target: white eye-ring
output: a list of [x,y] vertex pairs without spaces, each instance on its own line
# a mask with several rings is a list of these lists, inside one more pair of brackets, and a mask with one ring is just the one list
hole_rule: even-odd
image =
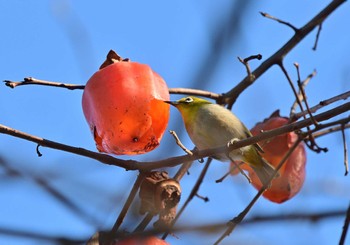
[[184,102],[186,103],[190,103],[194,101],[193,100],[191,97],[187,97]]

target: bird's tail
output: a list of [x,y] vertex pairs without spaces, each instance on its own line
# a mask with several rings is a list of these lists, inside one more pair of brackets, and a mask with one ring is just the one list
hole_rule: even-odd
[[[250,164],[250,166],[251,166],[258,177],[263,185],[269,184],[268,183],[275,170],[275,168],[263,158],[259,155],[259,163],[257,164]],[[278,173],[277,175],[274,177],[278,177]]]

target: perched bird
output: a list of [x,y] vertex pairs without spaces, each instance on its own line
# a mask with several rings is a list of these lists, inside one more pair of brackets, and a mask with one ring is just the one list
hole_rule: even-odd
[[[226,145],[230,142],[245,139],[253,136],[250,132],[240,120],[229,110],[219,105],[197,97],[189,96],[176,101],[164,101],[174,106],[180,111],[187,131],[192,141],[199,150],[212,148]],[[262,151],[259,144],[246,146],[229,152],[229,157],[224,153],[213,156],[215,158],[221,161],[242,161],[250,165],[257,175],[262,183],[262,184],[266,184],[274,171],[274,167],[269,164],[266,160],[262,158],[258,151]]]

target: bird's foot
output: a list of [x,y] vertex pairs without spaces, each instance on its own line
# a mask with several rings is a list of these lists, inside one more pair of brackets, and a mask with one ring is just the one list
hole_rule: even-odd
[[[227,146],[228,148],[240,141],[240,139],[236,138],[234,138],[230,140],[227,144]],[[243,155],[244,151],[240,148],[234,151],[237,151],[237,154],[239,150],[240,152],[240,154]]]
[[238,138],[234,138],[232,139],[227,143],[227,147],[231,147],[230,146],[235,144],[236,143],[240,141]]

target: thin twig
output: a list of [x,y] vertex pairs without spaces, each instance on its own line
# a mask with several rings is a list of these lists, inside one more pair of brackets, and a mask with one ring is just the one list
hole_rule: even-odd
[[260,12],[260,14],[264,17],[274,20],[289,27],[295,32],[297,33],[300,30],[297,28],[293,25],[288,22],[282,20],[272,16],[269,14],[264,12]]
[[[244,162],[240,162],[240,164],[237,164],[235,160],[234,162],[233,160],[234,166],[231,166],[228,172],[226,173],[220,178],[215,181],[216,183],[220,183],[224,181],[232,172],[238,168],[240,169],[238,170],[242,173],[241,171],[243,171],[240,167],[239,165],[244,164]],[[248,180],[250,184],[251,182],[251,181],[248,175],[247,177],[249,178]]]
[[324,23],[320,23],[318,26],[318,28],[315,41],[314,45],[312,49],[315,51],[316,51],[318,44],[319,39],[322,28],[322,24]]
[[242,58],[238,57],[237,57],[240,62],[245,66],[247,73],[247,77],[249,77],[250,82],[253,83],[255,79],[254,75],[252,75],[250,67],[248,62],[245,62]]
[[[303,87],[301,83],[301,78],[300,74],[299,65],[298,63],[294,63],[295,68],[296,67],[298,79],[297,78],[297,83],[299,88],[299,92],[301,96],[301,98],[300,99],[298,94],[296,98],[298,101],[298,103],[303,101],[306,107],[306,111],[307,111],[310,118],[316,128],[318,127],[318,123],[317,122],[313,116],[309,106],[307,100],[306,94]],[[317,152],[315,153],[319,153],[323,151],[325,152],[329,151],[327,150],[329,149],[320,147],[316,142],[312,134],[310,133],[309,134],[308,141],[305,141],[306,146],[311,150]],[[307,126],[307,132],[312,132],[310,126]],[[306,115],[303,115],[304,119],[306,118]],[[302,106],[300,110],[303,110]],[[290,120],[293,120],[292,116]]]
[[178,137],[175,131],[171,130],[169,130],[170,134],[174,137],[177,145],[186,153],[190,155],[193,155],[192,151],[191,151],[184,146]]
[[317,143],[311,132],[311,128],[310,130],[308,126],[309,137],[304,140],[306,141],[304,141],[306,145],[310,150],[315,152],[317,153],[324,152],[328,152],[328,148],[326,147],[320,147]]
[[194,195],[199,198],[200,199],[201,199],[205,202],[209,202],[209,198],[201,195],[197,193]]
[[[327,130],[322,130],[325,129],[330,129],[329,133],[334,132],[338,127],[335,125],[341,125],[340,127],[340,131],[343,124],[348,126],[348,125],[350,121],[350,116],[337,120],[327,123],[320,124],[318,128],[313,129],[311,132],[316,137],[322,136],[325,134],[320,135],[318,134],[319,130],[321,134],[322,133]],[[308,133],[303,133],[306,134]]]
[[169,227],[168,231],[166,231],[162,237],[162,239],[166,239],[167,235],[168,235],[172,228],[175,224],[190,202],[197,193],[204,178],[209,168],[212,158],[208,158],[206,163],[203,169],[194,186],[191,191],[191,192],[183,205],[177,214],[175,218],[172,222],[170,227]]
[[313,122],[316,128],[317,126],[317,122],[314,118],[310,110],[310,108],[308,104],[306,94],[304,89],[305,85],[304,83],[304,86],[301,82],[300,73],[299,65],[298,63],[294,63],[295,66],[297,71],[297,75],[298,77],[297,82],[299,89],[300,93],[302,96],[302,102],[303,100],[306,107],[307,112],[308,112],[310,117]]
[[313,133],[313,137],[315,138],[327,135],[334,132],[341,131],[343,128],[346,129],[350,128],[350,124],[342,124],[341,126],[337,126],[328,128],[324,130]]
[[347,210],[346,217],[345,219],[343,228],[341,236],[339,243],[339,245],[344,245],[348,230],[350,221],[350,203],[349,206]]
[[[315,70],[310,74],[308,75],[306,79],[302,82],[302,88],[304,89],[311,80],[316,74],[316,70]],[[290,115],[291,120],[293,121],[295,118],[295,113],[297,105],[297,99],[293,104],[291,108]],[[300,90],[299,89],[298,95],[300,100],[302,99],[302,95]]]
[[[340,100],[345,100],[350,97],[350,91],[348,91],[343,93],[326,100],[319,102],[319,104],[311,108],[310,107],[310,112],[314,113],[318,110],[332,103],[336,102]],[[292,122],[293,121],[295,121],[302,117],[304,117],[304,115],[308,114],[308,111],[304,111],[294,114]]]
[[117,233],[117,232],[125,217],[132,203],[133,199],[134,199],[141,184],[144,178],[145,174],[142,172],[140,172],[136,179],[127,199],[111,231],[111,233]]
[[181,165],[180,169],[177,171],[173,178],[175,180],[179,182],[180,182],[180,181],[186,173],[188,173],[189,168],[192,166],[193,161],[188,161]]
[[36,152],[38,156],[38,157],[42,157],[42,154],[39,149],[40,145],[41,144],[37,144],[36,151]]
[[[279,65],[282,71],[286,77],[290,85],[296,99],[296,102],[299,106],[301,111],[304,111],[301,101],[304,97],[303,95],[301,99],[297,92],[289,75],[282,62]],[[322,151],[326,151],[326,148],[322,148],[317,145],[311,134],[310,133],[309,141],[304,143],[312,150],[318,153]],[[307,126],[307,131],[310,132],[310,125]],[[303,114],[304,119],[306,119],[306,114]],[[311,118],[311,120],[314,124],[314,118]],[[300,80],[300,76],[298,72],[298,75],[299,79],[297,80]],[[293,119],[291,118],[291,120],[295,120]],[[308,112],[309,113],[310,109]]]
[[[282,62],[279,64],[279,68],[280,67],[288,82],[293,92],[294,96],[296,99],[296,101],[299,106],[301,111],[304,111],[301,101],[299,97],[296,89],[294,85],[293,84],[292,80],[289,75]],[[305,116],[304,118],[306,118]]]
[[5,85],[11,88],[14,88],[19,86],[28,85],[36,85],[49,86],[65,88],[71,90],[80,89],[84,89],[85,87],[84,85],[66,84],[68,83],[55,82],[44,80],[38,79],[31,77],[25,77],[23,81],[17,82],[6,80],[4,81]]
[[[237,57],[240,62],[245,66],[247,73],[247,77],[249,78],[249,82],[252,83],[254,82],[255,78],[255,77],[252,73],[249,65],[249,61],[255,59],[261,60],[262,59],[262,55],[260,54],[256,55],[252,55],[244,59]],[[228,109],[231,109],[232,105],[233,104],[228,104]],[[220,101],[216,101],[219,102],[220,104]]]
[[140,223],[134,230],[133,233],[137,233],[143,231],[151,221],[153,219],[154,215],[155,214],[153,214],[149,212],[148,212],[144,218]]
[[262,59],[262,55],[260,54],[256,54],[258,55],[252,55],[244,59],[243,60],[244,63],[248,63],[250,61],[254,59],[261,60]]
[[207,98],[216,100],[220,100],[222,96],[223,95],[219,94],[208,91],[196,89],[184,88],[169,88],[169,93],[172,94],[181,94],[188,95],[199,96]]
[[346,177],[348,174],[349,169],[348,164],[348,156],[347,147],[345,131],[345,126],[343,123],[341,126],[342,137],[343,141],[344,157],[345,174]]
[[252,55],[248,57],[243,59],[239,57],[237,57],[240,62],[246,67],[247,73],[248,76],[252,76],[252,79],[253,81],[254,79],[254,75],[253,77],[251,71],[249,64],[249,60],[250,61],[254,59],[260,60],[262,59],[262,55],[260,54],[256,54],[258,55]]
[[221,177],[214,182],[219,183],[220,183],[224,181],[230,174],[233,169],[235,169],[235,166],[232,166],[230,170],[227,172]]
[[230,160],[240,172],[243,176],[247,179],[248,183],[252,183],[252,181],[248,175],[243,171],[239,165],[240,164],[237,164],[235,160],[232,159],[229,155],[228,153],[227,156]]
[[[316,128],[311,131],[306,133],[307,135],[304,140],[308,140],[310,137],[313,141],[315,137],[323,136],[324,135],[328,132],[329,133],[334,132],[336,131],[338,127],[333,127],[336,125],[347,125],[347,129],[350,119],[350,115],[349,117],[337,120],[329,123],[321,124]],[[319,133],[316,132],[320,130],[320,129],[324,129],[327,128],[327,130],[324,130]],[[324,148],[320,150],[322,150],[325,152],[329,151],[328,150],[327,148]],[[341,127],[340,129],[337,130],[341,130]],[[344,127],[345,129],[345,126]]]

